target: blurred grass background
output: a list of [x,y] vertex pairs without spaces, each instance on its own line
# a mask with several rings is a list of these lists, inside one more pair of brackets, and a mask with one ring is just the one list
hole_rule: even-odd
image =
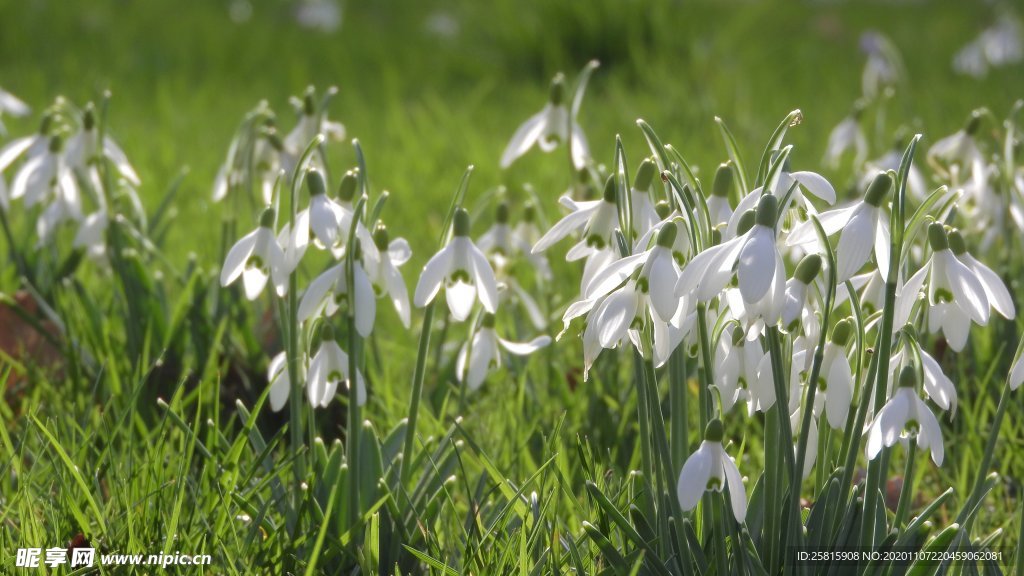
[[[805,123],[790,132],[794,168],[821,171],[843,190],[851,175],[824,170],[821,159],[830,129],[846,115],[859,95],[864,56],[857,48],[861,33],[872,28],[886,34],[901,51],[909,75],[889,106],[888,125],[880,132],[870,131],[873,158],[887,150],[898,126],[925,133],[925,146],[958,129],[972,109],[986,105],[1002,116],[1024,91],[1021,66],[998,70],[981,80],[954,75],[952,55],[997,17],[992,4],[953,0],[922,2],[693,2],[605,0],[591,2],[494,0],[344,2],[340,27],[331,33],[299,27],[293,18],[294,2],[256,1],[95,0],[79,3],[51,0],[0,1],[0,85],[40,111],[58,94],[80,104],[112,90],[111,129],[142,176],[142,197],[154,207],[183,166],[189,170],[177,200],[178,219],[167,244],[168,258],[180,265],[194,252],[205,267],[219,267],[220,223],[229,208],[209,202],[214,175],[244,114],[265,98],[291,128],[289,99],[310,84],[341,89],[329,112],[363,143],[373,187],[393,192],[385,214],[393,234],[407,237],[415,250],[412,262],[403,270],[411,288],[434,243],[449,199],[468,163],[476,166],[470,198],[500,184],[522,184],[527,174],[552,215],[556,198],[569,182],[563,154],[529,154],[503,174],[497,166],[501,152],[516,127],[545,103],[550,76],[561,69],[572,77],[591,58],[600,60],[579,116],[598,161],[611,162],[615,134],[622,134],[633,167],[647,149],[633,121],[642,117],[706,174],[726,158],[713,117],[723,116],[750,160],[756,157],[774,126],[794,107],[804,110]],[[517,441],[546,431],[568,405],[536,406],[525,419],[507,418],[508,402],[516,390],[481,396],[474,407],[498,461],[509,474],[524,476],[535,467]],[[972,480],[980,438],[970,422],[990,418],[990,403],[972,404],[970,385],[985,372],[965,358],[958,367],[964,404],[950,436],[946,468],[924,470],[931,493],[951,483],[961,488]],[[407,395],[400,389],[378,397],[378,411],[390,425],[404,414]],[[594,428],[588,408],[571,412],[566,434],[588,431],[612,444],[621,438]],[[386,366],[390,382],[406,383],[411,353]],[[387,348],[411,352],[416,336],[389,329]],[[20,135],[34,130],[39,119],[5,119],[10,132]],[[334,169],[355,163],[349,147],[333,145]],[[1011,417],[1006,424],[1007,443],[1020,447],[1022,426]],[[633,418],[628,406],[609,406],[601,417]],[[991,358],[992,336],[980,343],[981,356]],[[252,14],[241,22],[231,16],[246,5]],[[958,455],[958,439],[965,438],[964,455]]]

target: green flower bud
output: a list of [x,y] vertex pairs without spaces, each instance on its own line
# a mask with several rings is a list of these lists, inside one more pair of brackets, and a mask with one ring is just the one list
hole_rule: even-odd
[[954,229],[949,232],[947,239],[950,248],[957,257],[967,252],[967,249],[965,241],[959,230]]
[[977,132],[980,127],[980,124],[983,117],[983,111],[980,109],[972,111],[972,112],[967,121],[963,130],[968,135],[974,136]]
[[883,201],[885,196],[889,191],[892,185],[892,180],[888,173],[883,172],[879,172],[874,178],[868,188],[865,197],[865,202],[871,206],[880,207]]
[[326,193],[326,185],[322,175],[317,169],[311,169],[307,172],[306,179],[307,188],[311,197],[314,197]]
[[356,191],[358,184],[357,172],[354,170],[348,170],[342,178],[339,188],[339,200],[345,202],[351,202],[355,196]]
[[455,212],[453,220],[453,233],[455,237],[466,237],[470,235],[471,221],[470,216],[466,210],[460,207]]
[[939,222],[933,222],[928,229],[928,237],[930,245],[933,251],[938,252],[949,248],[949,242],[943,224]]
[[549,99],[551,103],[556,106],[562,104],[565,94],[566,87],[565,84],[565,77],[563,73],[559,72],[553,78],[551,82]]
[[330,323],[324,322],[321,332],[321,340],[324,342],[331,341],[335,341],[336,339],[334,327]]
[[838,346],[845,347],[849,342],[853,333],[853,324],[846,318],[842,319],[834,326],[831,337],[831,341]]
[[916,371],[913,366],[906,365],[901,368],[898,380],[899,386],[902,387],[915,388],[918,382],[918,376]]
[[710,442],[716,442],[721,443],[724,437],[724,427],[721,421],[717,418],[710,420],[704,432],[704,440]]
[[531,202],[527,202],[524,207],[523,217],[523,221],[530,223],[534,222],[536,218],[536,206]]
[[677,234],[677,225],[673,222],[668,222],[660,229],[657,239],[657,245],[666,248],[671,248],[675,241]]
[[386,251],[389,244],[389,233],[385,225],[381,224],[378,224],[373,233],[373,239],[375,245],[379,251]]
[[496,222],[502,224],[508,224],[510,216],[508,204],[505,202],[501,202],[497,205],[496,212]]
[[657,167],[655,163],[648,158],[643,160],[637,170],[634,182],[634,188],[639,191],[644,192],[650,190],[651,184],[657,171]]
[[742,235],[751,229],[757,219],[757,213],[753,208],[743,213],[740,217],[737,227],[737,235]]
[[795,271],[795,278],[803,284],[808,285],[812,283],[822,269],[822,260],[819,254],[808,254],[799,263]]
[[668,217],[671,212],[671,207],[669,203],[664,200],[658,201],[655,206],[655,211],[659,219],[663,220]]
[[307,88],[307,89],[304,95],[303,102],[303,113],[307,116],[311,116],[315,114],[316,107],[315,98],[315,88],[311,86]]
[[96,123],[95,110],[93,103],[89,103],[85,108],[83,112],[83,119],[82,117],[83,129],[86,131],[92,131],[95,127]]
[[617,199],[617,189],[614,176],[609,176],[607,180],[605,185],[603,198],[605,202],[615,204]]
[[765,227],[774,228],[777,219],[778,205],[778,200],[774,195],[768,194],[763,194],[759,200],[756,212],[756,223]]
[[63,138],[60,134],[56,134],[50,138],[49,145],[49,152],[56,154],[61,152],[63,148],[64,143]]
[[487,328],[493,329],[495,327],[496,319],[495,315],[490,313],[485,313],[482,318],[481,323],[482,327]]
[[273,229],[276,215],[275,211],[271,206],[262,211],[259,219],[259,223],[260,227],[268,228]]
[[733,182],[734,175],[731,162],[720,164],[716,172],[713,183],[713,195],[722,198],[728,198]]

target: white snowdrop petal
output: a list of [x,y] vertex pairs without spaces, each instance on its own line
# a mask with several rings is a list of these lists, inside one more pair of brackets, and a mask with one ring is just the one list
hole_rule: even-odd
[[452,245],[449,244],[430,259],[424,267],[415,290],[414,303],[417,307],[423,307],[434,299],[450,269],[453,257]]
[[532,252],[537,253],[544,251],[574,231],[584,226],[597,206],[587,207],[578,206],[576,211],[569,213],[551,227],[537,242],[533,247]]
[[711,452],[714,448],[705,440],[700,446],[685,462],[680,474],[677,484],[677,494],[681,507],[685,511],[693,510],[707,489],[708,482],[711,478],[713,461]]
[[594,276],[583,292],[584,298],[592,298],[604,295],[611,291],[620,285],[639,268],[643,265],[648,255],[647,251],[619,259],[605,266],[598,272]]
[[809,192],[813,195],[831,205],[835,203],[836,199],[836,192],[832,185],[823,177],[819,174],[807,171],[790,172],[790,176]]
[[315,315],[320,313],[325,300],[337,284],[343,284],[344,274],[342,265],[337,265],[325,271],[312,281],[305,291],[299,304],[297,317],[300,322],[305,322]]
[[844,228],[842,229],[836,251],[837,281],[841,283],[853,276],[862,268],[869,258],[875,237],[876,220],[867,204],[861,203],[854,212]]
[[609,295],[599,310],[594,311],[596,316],[592,321],[596,323],[598,330],[598,340],[603,348],[612,348],[619,342],[626,333],[635,318],[638,304],[636,295],[631,286]]
[[470,243],[468,247],[472,264],[474,280],[479,294],[479,298],[485,310],[491,313],[496,313],[499,301],[497,283],[493,269],[482,252]]
[[551,340],[549,336],[543,335],[535,338],[527,342],[513,342],[501,338],[497,338],[497,342],[510,353],[521,356],[530,354],[550,344]]
[[983,287],[975,275],[948,250],[943,250],[933,256],[945,260],[945,271],[952,289],[955,303],[970,315],[971,319],[980,324],[984,324],[988,321],[989,309],[989,303]]
[[740,251],[738,269],[739,288],[745,302],[749,304],[760,300],[768,291],[775,276],[776,258],[776,250],[773,230],[757,224],[749,239]]
[[734,517],[738,523],[743,523],[745,519],[746,508],[747,504],[745,488],[739,471],[733,459],[722,450],[721,461],[728,487],[731,507]]
[[531,148],[537,141],[544,130],[548,113],[547,106],[543,110],[535,114],[525,121],[516,131],[504,151],[501,158],[500,165],[502,169],[509,167],[515,160]]
[[250,256],[251,256],[256,243],[258,229],[242,237],[229,251],[225,259],[221,274],[221,285],[226,286],[232,283],[241,275]]
[[468,318],[472,310],[472,308],[477,296],[477,288],[472,284],[459,281],[446,286],[446,299],[448,306],[453,318],[457,321],[461,322]]

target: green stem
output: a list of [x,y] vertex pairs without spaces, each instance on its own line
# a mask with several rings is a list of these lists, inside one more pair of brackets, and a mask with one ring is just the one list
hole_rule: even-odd
[[898,503],[893,526],[896,530],[900,531],[912,504],[913,482],[916,451],[917,447],[916,441],[909,442],[901,492]]
[[991,465],[1002,422],[1009,402],[1010,386],[1007,379],[998,404],[994,421],[991,426],[981,464],[978,469],[977,476],[971,493],[958,514],[957,521],[962,525],[970,511],[975,507],[982,494],[984,483]]
[[413,379],[413,386],[406,426],[403,453],[399,465],[399,478],[402,483],[406,483],[411,467],[411,462],[415,441],[415,434],[423,388],[427,358],[429,353],[430,335],[436,300],[433,300],[425,307],[422,327],[419,341],[418,352]]
[[640,352],[634,350],[634,382],[636,382],[638,418],[639,423],[641,446],[641,465],[644,477],[644,484],[648,494],[647,507],[652,519],[656,510],[657,492],[655,487],[656,475],[654,467],[654,456],[651,443],[650,405],[647,393],[647,387],[644,382],[645,376],[642,366],[644,362]]
[[698,303],[696,309],[699,337],[699,342],[704,378],[699,387],[699,401],[700,429],[702,434],[710,419],[712,411],[710,393],[710,387],[714,382],[712,366],[712,344],[708,327],[706,308],[706,304]]
[[681,345],[670,354],[669,365],[670,421],[671,431],[670,439],[671,443],[671,466],[674,473],[678,473],[686,459],[688,451],[688,396],[686,370],[686,355]]

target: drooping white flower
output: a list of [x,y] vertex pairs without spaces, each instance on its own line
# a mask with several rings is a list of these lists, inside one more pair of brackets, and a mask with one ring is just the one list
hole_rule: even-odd
[[1007,319],[1013,319],[1015,315],[1015,308],[1012,297],[1006,285],[997,273],[979,261],[967,251],[964,239],[959,230],[950,230],[948,237],[950,248],[957,259],[967,267],[976,277],[983,288],[989,304],[991,308]]
[[978,111],[973,111],[964,127],[953,134],[942,138],[933,144],[927,153],[928,162],[943,175],[949,177],[958,174],[975,180],[975,189],[979,186],[977,181],[985,177],[985,160],[975,140],[975,135],[979,129],[982,118],[982,113]]
[[746,492],[738,469],[734,461],[725,451],[722,444],[724,436],[723,426],[717,418],[708,423],[701,445],[684,463],[677,485],[677,494],[681,507],[685,511],[693,510],[706,491],[720,492],[728,485],[731,509],[737,522],[741,523],[745,520],[746,506]]
[[354,314],[356,331],[365,339],[372,332],[376,315],[376,302],[374,289],[362,266],[358,253],[353,262],[353,278],[354,296],[350,293],[347,270],[347,262],[343,261],[327,270],[311,282],[299,304],[297,317],[300,322],[304,322],[317,315],[332,316],[344,303],[350,306],[350,313]]
[[269,278],[273,279],[273,285],[278,296],[284,296],[287,291],[288,272],[286,266],[285,256],[273,232],[275,213],[272,208],[266,208],[260,218],[260,224],[255,230],[244,236],[229,250],[220,276],[221,286],[228,286],[240,277],[243,281],[244,289],[247,299],[254,300],[262,292]]
[[822,267],[822,258],[817,254],[808,254],[799,263],[792,278],[787,281],[785,291],[785,298],[782,310],[781,321],[781,326],[789,332],[796,332],[799,322],[808,316],[809,298],[811,293],[808,289],[816,279]]
[[853,328],[848,320],[844,319],[837,323],[832,332],[830,339],[826,344],[820,369],[818,382],[810,384],[819,386],[815,398],[815,416],[820,415],[823,410],[826,414],[828,423],[834,429],[844,429],[852,402],[854,390],[854,381],[853,372],[847,356],[847,347],[850,341]]
[[93,161],[101,154],[110,160],[124,179],[137,187],[140,183],[139,177],[121,148],[109,135],[105,135],[101,146],[99,141],[94,108],[90,105],[84,111],[81,124],[81,129],[68,140],[66,151],[66,158],[69,165],[75,169],[86,171],[90,168]]
[[552,273],[547,257],[541,253],[534,253],[532,248],[540,239],[542,234],[537,225],[537,207],[531,202],[527,202],[524,208],[522,218],[513,229],[513,244],[522,246],[522,254],[531,264],[538,275],[538,280],[546,282],[552,280]]
[[718,392],[722,414],[730,413],[734,405],[742,401],[749,401],[750,391],[757,379],[757,366],[765,355],[759,340],[747,341],[742,330],[726,331],[720,336],[715,358],[714,383],[711,387]]
[[[901,368],[912,363],[911,358],[915,358],[919,361],[923,379],[923,390],[926,395],[936,406],[942,410],[950,412],[950,419],[954,417],[957,410],[958,396],[954,383],[943,371],[938,362],[924,349],[916,343],[900,349],[891,357],[889,369],[889,393],[897,379]],[[908,353],[911,349],[913,353]]]
[[[834,187],[820,174],[809,171],[801,171],[791,172],[789,168],[788,158],[783,165],[778,178],[777,183],[772,193],[781,199],[792,192],[785,204],[777,208],[777,214],[785,214],[791,206],[797,205],[809,214],[817,214],[818,210],[804,195],[804,191],[825,202],[829,205],[833,205],[836,201],[836,193]],[[722,238],[728,240],[734,238],[739,235],[740,221],[748,211],[753,210],[764,194],[763,187],[759,186],[741,199],[729,220]]]
[[502,364],[500,347],[510,353],[521,356],[528,355],[551,343],[550,337],[545,335],[539,336],[528,342],[512,342],[499,337],[495,330],[495,318],[493,314],[487,313],[482,317],[480,329],[476,331],[470,343],[463,344],[457,357],[456,372],[459,382],[465,382],[471,391],[477,391],[490,372],[499,368]]
[[479,300],[487,312],[495,313],[498,305],[498,290],[494,272],[486,258],[469,237],[471,221],[467,212],[460,208],[455,213],[453,220],[453,237],[449,243],[430,259],[424,267],[415,291],[414,304],[418,307],[424,307],[433,299],[444,284],[449,311],[457,321],[464,321],[469,315],[475,301]]
[[[825,234],[830,235],[838,232],[840,236],[836,251],[837,282],[842,283],[854,276],[868,260],[873,250],[882,279],[887,278],[889,266],[890,235],[888,216],[882,208],[885,197],[891,188],[892,181],[887,173],[878,173],[868,188],[863,200],[849,207],[822,212],[818,217]],[[822,250],[813,222],[809,220],[797,226],[787,238],[789,246],[813,246],[818,250]]]
[[651,230],[660,220],[654,206],[651,195],[652,184],[657,171],[657,165],[649,159],[644,159],[638,169],[634,180],[634,184],[630,191],[631,219],[631,241],[636,242]]
[[588,145],[582,130],[575,120],[577,111],[575,103],[571,111],[565,107],[565,77],[559,72],[552,81],[549,101],[542,110],[529,118],[517,129],[502,155],[500,166],[506,168],[536,144],[543,152],[552,152],[560,143],[569,142],[571,147],[573,163],[576,169],[584,168],[590,155]]
[[412,252],[408,242],[403,238],[389,239],[389,234],[386,227],[379,223],[372,235],[377,248],[378,258],[366,258],[366,272],[377,298],[387,295],[391,301],[404,327],[409,328],[411,320],[411,312],[407,288],[404,280],[397,268],[403,265],[411,258]]
[[52,144],[50,134],[53,119],[52,115],[48,114],[43,117],[39,130],[34,134],[14,139],[0,148],[0,173],[4,172],[10,166],[20,157],[24,156],[27,162],[39,156],[45,155]]
[[[327,323],[323,329],[320,346],[310,362],[306,388],[309,401],[313,407],[326,407],[337,391],[339,384],[343,384],[350,389],[349,362],[348,355],[340,348],[335,340],[333,327]],[[365,404],[367,396],[364,379],[361,373],[357,369],[356,378],[356,403],[361,406]]]
[[306,148],[318,134],[323,134],[333,140],[340,141],[344,139],[346,134],[344,126],[339,123],[328,121],[326,111],[317,111],[314,88],[309,87],[301,100],[296,98],[292,100],[299,114],[298,122],[291,132],[287,134],[283,141],[285,151],[291,156],[293,162],[298,160]]
[[[270,388],[268,397],[272,412],[279,412],[287,403],[290,397],[291,385],[290,378],[287,367],[287,353],[283,351],[274,356],[268,366],[267,378]],[[299,377],[305,383],[305,371],[302,365],[304,361],[300,363],[300,370]]]
[[23,198],[27,208],[53,200],[62,201],[70,212],[76,215],[76,219],[81,217],[81,201],[78,187],[73,174],[64,158],[63,149],[63,137],[54,136],[49,139],[49,145],[44,152],[28,156],[16,174],[11,187],[11,200]]
[[101,260],[106,254],[105,232],[108,226],[108,218],[106,210],[100,209],[84,218],[80,225],[73,242],[73,247],[83,249],[92,260]]
[[0,88],[0,135],[6,135],[6,129],[2,122],[2,117],[5,113],[15,117],[20,117],[28,115],[31,111],[27,104],[8,92]]
[[608,178],[602,200],[576,202],[564,196],[561,201],[573,210],[552,226],[537,242],[533,247],[532,252],[539,253],[547,249],[576,230],[582,230],[582,239],[567,252],[566,260],[572,261],[590,256],[599,251],[613,247],[613,234],[618,224],[618,214],[616,202],[616,189],[613,176]]
[[707,203],[711,225],[716,226],[728,223],[732,217],[733,211],[728,198],[733,185],[734,177],[732,163],[728,162],[720,164],[714,177],[711,196],[707,198]]
[[903,75],[903,67],[902,60],[898,51],[892,42],[878,31],[871,30],[863,33],[860,38],[860,49],[868,57],[862,74],[862,90],[865,97],[872,99],[879,96],[884,88],[891,87],[898,83]]
[[917,381],[917,375],[913,366],[904,366],[899,377],[899,386],[897,390],[875,417],[869,428],[866,446],[866,455],[871,461],[880,454],[883,447],[891,447],[901,438],[916,438],[918,448],[930,450],[932,459],[936,465],[941,466],[944,455],[944,445],[938,420],[928,407],[914,391]]
[[[902,142],[881,156],[865,163],[860,180],[861,189],[867,189],[879,172],[899,171],[903,156]],[[919,200],[923,200],[928,192],[926,181],[917,164],[911,163],[907,178],[907,190],[911,196]]]
[[859,105],[850,116],[846,117],[834,127],[829,137],[824,158],[825,163],[833,168],[838,168],[842,157],[850,151],[853,150],[853,166],[859,166],[864,162],[867,152],[867,141],[859,122],[861,111]]
[[986,76],[990,68],[996,68],[1020,62],[1024,57],[1024,35],[1021,24],[1013,15],[1004,13],[995,24],[986,29],[975,39],[967,44],[953,57],[953,69],[959,73],[970,75],[978,78]]

